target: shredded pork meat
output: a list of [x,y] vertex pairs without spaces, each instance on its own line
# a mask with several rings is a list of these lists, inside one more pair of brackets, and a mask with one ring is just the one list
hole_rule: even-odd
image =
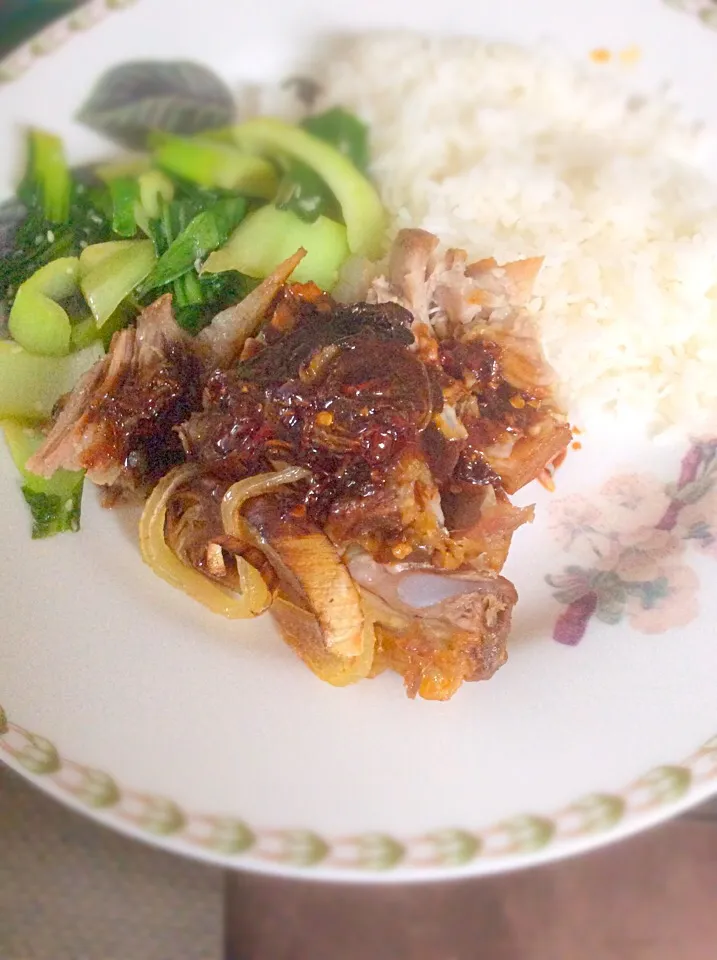
[[[288,643],[324,679],[341,684],[389,669],[402,675],[409,695],[446,700],[466,681],[487,679],[503,664],[516,590],[501,574],[515,530],[532,520],[533,509],[513,506],[508,496],[537,477],[565,451],[571,435],[530,317],[524,308],[542,263],[537,258],[499,267],[493,259],[470,263],[463,250],[441,250],[437,238],[422,230],[401,231],[391,251],[387,275],[374,280],[364,303],[339,304],[312,284],[286,283],[303,250],[284,263],[245,300],[221,314],[195,339],[176,325],[169,296],[146,308],[134,326],[115,335],[108,356],[87,374],[64,403],[29,468],[47,477],[59,468],[84,469],[91,480],[118,493],[145,493],[173,466],[185,459],[198,466],[189,485],[177,488],[167,505],[165,539],[181,562],[234,589],[240,588],[235,559],[240,556],[259,570],[276,599],[276,619]],[[241,509],[241,522],[231,533],[223,526],[222,499],[233,483],[297,466],[299,479],[275,493],[251,497]]]
[[195,342],[177,326],[173,316],[171,296],[166,295],[144,310],[134,325],[114,335],[109,354],[84,376],[63,406],[43,445],[28,464],[28,468],[42,476],[50,476],[58,469],[85,470],[90,480],[99,485],[113,488],[117,494],[145,492],[171,467],[182,459],[182,447],[173,429],[183,422],[198,404],[201,395],[202,365]]

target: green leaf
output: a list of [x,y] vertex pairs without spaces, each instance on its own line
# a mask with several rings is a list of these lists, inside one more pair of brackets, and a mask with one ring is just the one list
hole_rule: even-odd
[[111,180],[110,187],[113,209],[112,229],[117,235],[128,238],[134,237],[137,231],[137,222],[135,212],[135,206],[141,196],[137,180],[126,178],[119,178]]
[[0,704],[0,736],[4,736],[8,731],[8,724],[7,715],[3,707]]
[[58,470],[49,478],[38,476],[27,469],[27,463],[43,442],[44,436],[40,431],[13,421],[2,422],[2,430],[13,460],[24,481],[22,491],[26,501],[30,507],[33,520],[32,538],[38,539],[69,530],[74,531],[79,530],[82,489],[84,476],[82,472]]
[[367,172],[370,158],[369,154],[368,127],[353,114],[337,106],[321,114],[310,116],[302,122],[301,126],[311,134],[331,144],[345,156],[362,172]]
[[373,870],[386,870],[394,867],[405,858],[405,847],[399,842],[386,834],[372,833],[357,838],[358,855],[359,865],[363,868]]
[[613,596],[626,599],[626,589],[625,584],[619,576],[613,571],[595,571],[591,581],[591,588],[600,595]]
[[175,289],[175,315],[178,325],[194,336],[208,324],[218,313],[242,300],[256,286],[257,282],[234,270],[215,275],[204,274],[198,278],[199,299],[191,303],[186,297],[178,297]]
[[[333,220],[341,220],[341,208],[333,193],[324,180],[311,166],[296,158],[285,158],[284,163],[285,171],[274,202],[277,208],[293,212],[306,222],[313,222],[321,215]],[[357,117],[340,108],[335,108],[322,114],[307,118],[301,125],[306,131],[334,147],[352,162],[357,169],[365,173],[369,163],[368,129]]]
[[262,158],[244,153],[234,146],[198,137],[190,138],[162,135],[162,140],[154,150],[154,160],[157,166],[173,175],[208,188],[225,190],[248,196],[270,199],[275,196],[277,187],[277,174],[275,166]]
[[212,829],[206,846],[223,854],[232,855],[244,853],[255,844],[256,838],[251,829],[242,821],[229,818],[215,818],[212,822]]
[[54,746],[49,740],[34,734],[26,734],[27,743],[20,752],[16,754],[16,758],[21,765],[30,772],[37,775],[45,775],[57,772],[60,768],[61,764],[58,752]]
[[308,223],[313,223],[322,215],[334,220],[339,220],[341,216],[340,208],[333,194],[322,179],[312,168],[298,160],[288,160],[286,164],[285,174],[280,183],[274,204],[278,209],[292,212]]
[[77,532],[80,528],[82,495],[84,476],[80,475],[75,488],[68,497],[36,491],[26,484],[22,488],[23,495],[30,509],[32,517],[32,539],[41,539],[50,537],[62,532]]
[[461,866],[473,860],[479,854],[481,847],[481,840],[475,835],[459,829],[448,829],[429,834],[428,839],[435,846],[437,858],[443,866]]
[[21,199],[30,206],[35,202],[41,205],[45,219],[50,223],[57,224],[64,223],[69,218],[72,186],[71,176],[66,163],[62,140],[58,137],[40,130],[32,130],[29,135],[29,156],[27,169],[18,193]]
[[73,183],[68,221],[60,225],[54,224],[45,218],[40,202],[36,198],[24,211],[22,218],[18,221],[18,207],[10,207],[5,218],[0,217],[0,299],[9,308],[19,287],[42,267],[60,258],[78,256],[87,245],[109,240],[111,233],[111,203],[106,189],[92,189],[77,181]]
[[246,201],[239,197],[219,201],[196,215],[186,226],[162,255],[150,274],[140,288],[139,295],[144,296],[150,291],[173,282],[195,268],[196,263],[225,243],[231,233],[244,217],[247,208]]
[[210,70],[196,63],[185,61],[135,61],[112,68],[99,80],[90,97],[78,114],[78,120],[98,132],[124,145],[134,148],[145,147],[150,131],[157,130],[181,134],[190,134],[226,125],[232,120],[234,112],[233,98],[228,86]]

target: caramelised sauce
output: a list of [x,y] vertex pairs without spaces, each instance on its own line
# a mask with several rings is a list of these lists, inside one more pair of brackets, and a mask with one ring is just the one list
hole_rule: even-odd
[[[309,467],[312,479],[295,485],[283,500],[292,514],[322,525],[329,524],[336,539],[373,544],[373,555],[391,559],[411,553],[413,536],[428,543],[440,522],[440,491],[453,494],[491,486],[500,491],[502,483],[485,450],[527,435],[543,415],[538,396],[510,385],[503,374],[503,347],[492,340],[442,341],[431,356],[414,351],[410,314],[396,303],[339,305],[323,294],[296,286],[284,289],[260,338],[253,341],[236,370],[217,370],[206,379],[202,412],[195,414],[179,430],[187,455],[206,464],[214,474],[230,480],[272,469],[279,463]],[[449,405],[459,421],[455,436],[446,433],[440,415]]]

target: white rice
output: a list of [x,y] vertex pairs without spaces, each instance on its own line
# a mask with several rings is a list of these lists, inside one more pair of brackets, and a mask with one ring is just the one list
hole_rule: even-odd
[[574,423],[586,425],[607,410],[622,418],[633,414],[655,425],[699,432],[717,424],[717,186],[702,173],[713,142],[702,129],[683,120],[664,93],[638,97],[629,89],[629,69],[567,61],[551,50],[529,50],[470,39],[449,40],[394,34],[354,39],[316,71],[325,90],[319,108],[339,103],[358,112],[370,125],[374,175],[391,217],[391,235],[404,226],[422,226],[477,258],[493,256],[501,262],[538,255],[546,258],[531,308],[539,318],[547,354],[564,386]]

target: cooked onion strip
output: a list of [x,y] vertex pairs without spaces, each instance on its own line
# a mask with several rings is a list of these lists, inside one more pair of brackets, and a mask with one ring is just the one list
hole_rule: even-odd
[[367,615],[364,621],[361,652],[355,656],[346,656],[331,650],[327,647],[323,630],[316,616],[291,602],[287,597],[280,593],[276,597],[272,606],[272,614],[279,626],[284,640],[314,673],[321,680],[338,687],[346,686],[369,676],[373,663],[376,638],[372,619]]
[[282,486],[297,482],[311,476],[310,471],[303,467],[291,466],[274,473],[268,472],[246,478],[232,485],[225,494],[221,506],[222,522],[226,535],[252,543],[254,539],[240,513],[241,507],[248,499],[269,493]]
[[227,367],[238,357],[248,337],[253,336],[261,325],[265,315],[278,292],[307,252],[301,247],[297,252],[277,266],[275,270],[238,304],[223,311],[216,316],[210,325],[200,332],[197,339],[210,347],[215,358],[222,366]]
[[140,546],[143,559],[156,574],[172,586],[181,590],[213,612],[231,619],[241,619],[252,618],[267,609],[271,602],[271,595],[259,572],[243,558],[238,558],[237,566],[242,593],[238,594],[197,571],[180,560],[167,544],[165,536],[166,509],[170,499],[179,488],[196,477],[202,468],[194,464],[184,464],[172,470],[155,487],[145,506],[139,525]]

